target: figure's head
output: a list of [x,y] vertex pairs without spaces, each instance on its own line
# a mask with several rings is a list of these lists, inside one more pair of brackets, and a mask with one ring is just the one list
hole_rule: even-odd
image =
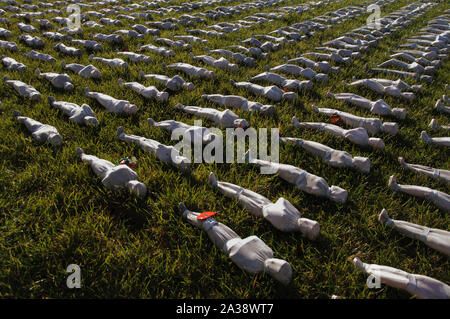
[[287,92],[283,94],[283,98],[287,101],[293,101],[297,99],[297,94],[294,92]]
[[347,200],[348,194],[348,192],[344,189],[337,186],[331,186],[330,189],[330,198],[334,201],[338,202],[343,203]]
[[73,91],[74,87],[74,85],[72,83],[68,82],[66,84],[65,82],[64,89],[66,91]]
[[378,138],[369,138],[368,142],[369,146],[375,149],[380,150],[384,149],[385,144],[384,143],[382,139]]
[[140,197],[144,197],[146,195],[147,189],[146,185],[138,181],[134,180],[130,181],[127,184],[128,189],[135,195]]
[[58,146],[62,144],[63,143],[63,139],[62,138],[59,134],[53,133],[54,134],[50,134],[47,141],[52,145],[54,146]]
[[285,285],[289,284],[292,278],[292,269],[289,263],[284,260],[273,258],[269,258],[264,261],[264,266],[266,271],[273,277],[280,282]]
[[186,82],[184,83],[183,84],[183,89],[187,90],[188,91],[192,91],[194,88],[194,86],[192,82]]
[[234,120],[234,123],[233,123],[235,127],[239,127],[244,129],[248,127],[249,125],[249,123],[244,119],[238,119]]
[[84,121],[86,125],[90,126],[94,126],[98,125],[98,121],[95,117],[91,116],[86,116],[85,118],[84,116]]
[[124,112],[128,114],[135,114],[137,112],[137,108],[136,105],[128,103],[124,106]]
[[397,118],[402,120],[406,118],[406,109],[402,108],[393,108],[392,111],[393,116]]
[[364,157],[360,157],[356,156],[355,158],[354,156],[354,164],[356,168],[362,172],[367,173],[371,170],[370,169],[371,163],[369,158]]
[[318,222],[316,221],[304,218],[299,218],[297,222],[301,233],[311,240],[315,240],[318,236],[320,232],[320,226]]
[[383,130],[383,131],[391,135],[396,135],[398,131],[399,128],[398,123],[394,122],[386,122],[382,124]]

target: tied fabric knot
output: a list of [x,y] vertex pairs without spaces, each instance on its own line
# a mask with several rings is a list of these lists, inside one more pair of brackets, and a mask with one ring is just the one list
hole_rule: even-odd
[[426,227],[425,227],[423,231],[420,235],[420,240],[425,241],[423,242],[427,241],[427,238],[430,231],[430,228]]

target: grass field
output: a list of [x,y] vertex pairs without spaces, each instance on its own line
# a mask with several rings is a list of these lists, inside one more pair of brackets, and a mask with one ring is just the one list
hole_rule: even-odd
[[[394,173],[399,183],[425,186],[450,193],[450,185],[405,170],[398,165],[397,156],[404,156],[407,162],[449,169],[449,149],[425,144],[418,137],[433,117],[441,124],[449,124],[449,117],[434,110],[435,101],[444,94],[444,86],[450,79],[450,62],[446,60],[437,74],[411,104],[391,97],[382,98],[392,107],[406,107],[407,119],[400,122],[400,132],[395,136],[380,134],[386,145],[384,151],[372,151],[320,132],[294,129],[290,121],[293,114],[301,121],[325,121],[324,117],[312,112],[310,106],[333,107],[367,117],[371,114],[326,97],[326,91],[358,93],[373,100],[380,98],[370,91],[344,87],[341,81],[376,76],[363,69],[366,64],[373,66],[386,60],[392,48],[414,34],[430,20],[450,8],[450,4],[444,0],[408,27],[388,38],[323,83],[315,83],[312,92],[300,93],[296,104],[276,103],[277,114],[271,117],[233,110],[256,128],[278,127],[281,135],[313,140],[358,156],[369,157],[373,166],[367,175],[350,169],[336,169],[290,145],[280,145],[280,162],[293,165],[325,178],[330,185],[337,185],[349,191],[348,202],[342,205],[306,194],[274,175],[259,175],[259,168],[249,164],[194,164],[190,174],[181,173],[135,146],[118,141],[115,130],[122,125],[128,133],[144,136],[171,145],[170,133],[147,125],[148,116],[156,120],[176,119],[191,124],[195,118],[175,109],[175,103],[214,107],[200,98],[204,93],[237,94],[267,104],[268,101],[232,87],[229,80],[246,80],[246,74],[255,75],[264,71],[266,65],[275,66],[283,63],[283,56],[294,57],[297,51],[308,52],[319,44],[365,24],[369,13],[335,26],[293,46],[287,45],[266,59],[258,59],[255,68],[240,67],[236,74],[214,69],[217,79],[210,81],[194,80],[195,90],[171,95],[168,102],[149,101],[129,90],[118,86],[117,79],[140,82],[139,72],[176,75],[174,71],[162,69],[161,63],[186,62],[201,66],[190,59],[189,52],[177,49],[174,57],[167,58],[146,52],[154,59],[151,64],[130,64],[129,71],[119,71],[94,62],[102,73],[102,81],[87,80],[70,73],[75,86],[73,94],[58,91],[34,74],[35,69],[65,73],[59,62],[90,64],[86,50],[80,58],[66,57],[53,49],[54,42],[45,38],[45,49],[39,50],[57,58],[57,63],[40,63],[24,57],[32,49],[16,41],[21,32],[16,24],[24,20],[10,19],[10,26],[0,25],[14,33],[10,40],[18,43],[20,51],[13,53],[0,49],[1,53],[27,65],[27,71],[20,73],[2,70],[1,74],[31,84],[42,94],[43,100],[37,103],[20,97],[10,86],[0,83],[0,236],[0,296],[27,298],[87,298],[328,298],[334,294],[347,298],[410,298],[409,293],[384,286],[374,290],[366,288],[366,275],[356,270],[351,261],[356,255],[367,263],[383,264],[450,283],[449,258],[382,225],[376,220],[382,208],[386,208],[391,217],[449,231],[449,216],[430,202],[389,191],[388,177]],[[287,260],[293,268],[293,281],[285,287],[266,274],[251,275],[241,270],[210,242],[206,234],[181,220],[177,207],[182,200],[193,211],[215,211],[217,220],[229,226],[242,237],[257,235],[274,251],[275,257]],[[281,196],[292,202],[306,218],[317,220],[321,226],[321,235],[317,241],[310,241],[298,233],[281,233],[264,220],[254,217],[232,200],[227,199],[207,183],[211,170],[222,181],[233,183],[260,193],[275,202]],[[139,160],[135,170],[148,188],[148,195],[142,199],[106,190],[90,168],[77,158],[76,147],[82,147],[85,152],[115,162],[126,156],[134,156]],[[224,39],[209,38],[208,48],[224,48],[255,33],[262,34],[349,5],[358,5],[364,2],[343,0],[299,15],[293,14],[252,30],[243,30]],[[36,143],[24,127],[15,121],[11,114],[13,110],[56,127],[65,140],[64,146],[57,148]],[[100,123],[96,129],[72,124],[57,110],[49,107],[47,96],[79,104],[87,103],[93,108]],[[135,103],[139,110],[136,116],[130,117],[108,113],[96,102],[83,96],[84,87]],[[67,289],[65,269],[70,263],[81,266],[82,289]],[[91,32],[111,33],[115,30],[131,28],[132,22],[124,21],[125,27],[108,26],[105,30],[84,28],[84,34],[74,38],[88,39]],[[142,44],[153,43],[153,36],[148,35],[143,39],[126,39],[123,48],[135,52]],[[400,0],[381,9],[382,16],[414,1]],[[104,50],[96,56],[115,57],[114,46],[102,42]],[[194,44],[192,53],[205,54],[203,45]],[[235,21],[253,12],[218,20]],[[171,38],[170,31],[161,31],[161,37]],[[183,26],[173,34],[186,34]],[[288,0],[284,5],[305,2]],[[147,79],[144,84],[161,86]],[[432,137],[447,133],[430,133]],[[261,11],[272,12],[271,7]]]

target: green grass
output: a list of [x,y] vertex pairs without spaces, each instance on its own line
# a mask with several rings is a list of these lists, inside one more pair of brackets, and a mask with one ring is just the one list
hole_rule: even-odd
[[[176,50],[175,57],[165,58],[152,54],[153,64],[130,64],[130,71],[120,71],[95,63],[102,73],[102,81],[86,80],[70,73],[76,90],[71,94],[60,92],[34,74],[34,68],[63,73],[60,61],[89,64],[87,51],[81,58],[65,57],[53,49],[54,42],[47,39],[45,48],[39,51],[53,55],[58,60],[56,64],[39,63],[24,57],[31,49],[20,43],[18,53],[0,52],[29,66],[24,74],[2,70],[2,74],[32,84],[44,97],[38,104],[22,98],[11,88],[0,82],[0,159],[0,297],[41,298],[119,297],[136,298],[328,298],[333,294],[348,298],[410,298],[409,293],[384,286],[373,291],[365,286],[367,276],[354,268],[351,259],[357,255],[365,262],[382,264],[433,277],[447,283],[450,279],[448,258],[417,241],[409,239],[381,225],[376,219],[382,208],[387,208],[392,218],[449,230],[449,216],[429,202],[388,190],[389,175],[395,174],[399,183],[423,185],[449,193],[450,189],[446,184],[402,169],[396,159],[403,155],[408,162],[449,169],[449,152],[447,148],[427,145],[418,140],[421,132],[433,117],[441,124],[448,124],[449,117],[433,110],[435,101],[443,95],[445,83],[449,82],[450,62],[446,61],[433,81],[410,103],[387,97],[385,101],[392,107],[406,107],[407,119],[401,122],[398,136],[379,135],[387,144],[383,152],[364,149],[327,134],[293,128],[290,119],[295,114],[300,121],[325,121],[324,117],[311,112],[310,105],[334,107],[364,116],[371,114],[325,97],[327,91],[358,93],[372,99],[380,98],[368,90],[345,89],[340,81],[373,76],[364,69],[365,64],[374,65],[388,59],[388,48],[400,43],[423,27],[430,19],[443,13],[450,5],[442,2],[412,24],[364,54],[362,58],[321,84],[314,83],[313,92],[301,93],[296,104],[278,103],[276,116],[269,117],[232,110],[249,121],[251,127],[280,127],[280,135],[310,139],[372,160],[371,172],[365,175],[349,169],[336,169],[290,145],[280,146],[280,162],[297,166],[326,179],[330,185],[337,185],[349,191],[348,203],[341,205],[306,194],[274,175],[260,175],[258,168],[248,164],[194,164],[190,174],[183,174],[136,147],[117,140],[115,131],[122,124],[127,133],[145,136],[173,146],[170,134],[145,123],[148,116],[156,120],[175,119],[192,124],[195,118],[174,109],[176,103],[215,107],[200,98],[205,93],[237,94],[262,102],[269,102],[232,87],[228,79],[245,80],[247,74],[255,75],[265,70],[266,65],[275,66],[282,63],[282,56],[293,57],[297,51],[307,52],[323,42],[365,24],[368,14],[338,25],[294,46],[286,46],[252,68],[241,67],[236,74],[214,69],[217,77],[214,81],[193,80],[196,90],[171,95],[168,102],[147,101],[130,90],[119,87],[116,79],[139,81],[138,72],[176,74],[170,70],[164,71],[160,63],[191,62],[187,51]],[[181,200],[194,211],[217,211],[216,219],[234,229],[241,237],[257,235],[273,249],[276,257],[287,260],[293,268],[293,281],[286,288],[266,274],[251,275],[241,270],[210,242],[205,233],[182,221],[176,207]],[[316,241],[309,241],[298,233],[283,233],[273,228],[267,221],[254,217],[232,200],[227,199],[207,184],[209,171],[214,172],[219,180],[234,183],[260,193],[274,201],[282,196],[292,202],[306,218],[317,220],[321,226],[321,237]],[[135,170],[148,188],[148,196],[138,200],[126,193],[113,193],[105,189],[89,167],[80,161],[75,150],[80,145],[86,152],[115,162],[125,156],[134,156],[139,160]],[[255,33],[260,34],[352,4],[360,4],[364,1],[341,1],[300,15],[293,14],[269,24],[231,35],[225,40],[209,39],[209,49],[224,48]],[[11,114],[16,108],[24,115],[56,127],[63,136],[66,144],[58,148],[37,144],[23,126],[14,121]],[[58,100],[90,104],[100,122],[99,128],[87,128],[71,123],[57,110],[51,108],[46,101],[51,94]],[[82,91],[85,87],[133,102],[140,109],[135,117],[108,114],[98,103],[85,97]],[[66,267],[73,262],[81,267],[82,289],[66,288]],[[142,40],[126,40],[123,47],[135,52],[140,45],[152,43],[152,35]],[[382,9],[382,16],[414,1],[400,0]],[[113,26],[102,30],[86,29],[80,39],[86,39],[94,32],[110,33],[121,28]],[[16,25],[20,20],[10,18],[13,35],[10,41],[16,41],[21,32]],[[96,56],[114,57],[113,46],[103,44],[104,50]],[[247,16],[250,12],[219,21],[234,21]],[[195,44],[193,54],[204,54],[203,46]],[[157,83],[146,80],[145,84],[160,87]],[[163,31],[161,37],[170,37],[170,32]],[[183,28],[174,34],[185,34]],[[301,3],[287,0],[286,4]],[[272,7],[262,11],[273,12]]]

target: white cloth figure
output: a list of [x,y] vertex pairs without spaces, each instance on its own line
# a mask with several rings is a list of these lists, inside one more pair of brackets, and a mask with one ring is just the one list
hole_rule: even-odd
[[417,58],[410,54],[404,52],[400,52],[400,53],[391,54],[390,57],[395,58],[400,58],[409,62],[415,62],[422,65],[429,66],[434,66],[438,67],[442,65],[442,61],[438,60],[429,60],[421,56],[422,57]]
[[[305,192],[316,196],[325,197],[340,203],[345,203],[347,199],[348,195],[346,190],[334,185],[330,187],[324,178],[317,176],[299,168],[291,165],[276,163],[263,160],[253,159],[249,158],[249,162],[260,166],[269,168],[283,179]],[[248,156],[249,152],[246,155]]]
[[98,124],[98,120],[95,116],[95,114],[90,107],[86,104],[82,104],[81,107],[77,104],[63,101],[56,101],[54,97],[48,96],[48,101],[52,107],[54,107],[60,110],[67,116],[68,116],[70,121],[81,124],[90,125],[94,126]]
[[24,97],[29,98],[33,101],[39,101],[41,98],[41,94],[32,86],[20,81],[16,80],[10,80],[9,77],[5,76],[3,78],[4,83],[11,85],[19,94],[20,96]]
[[92,39],[106,42],[119,44],[124,42],[122,36],[115,34],[110,34],[108,35],[104,34],[98,33],[94,35],[92,35]]
[[0,48],[9,50],[10,51],[14,52],[18,51],[18,47],[16,43],[14,42],[12,42],[0,40]]
[[412,164],[406,163],[404,158],[399,156],[398,160],[401,166],[416,172],[420,174],[426,175],[426,176],[442,180],[446,182],[450,183],[450,171],[448,170],[442,169],[438,169],[430,167],[417,164]]
[[219,49],[211,50],[208,48],[206,48],[206,52],[214,54],[217,54],[222,55],[226,57],[234,59],[236,62],[244,65],[249,67],[253,67],[255,64],[255,62],[254,58],[249,57],[244,54],[240,53],[236,53],[225,49]]
[[408,237],[414,239],[419,240],[428,246],[449,256],[450,256],[450,232],[445,231],[440,229],[430,228],[405,221],[399,220],[394,220],[390,218],[386,210],[387,209],[383,209],[379,215],[378,220],[383,224],[390,227],[395,229]]
[[355,267],[368,273],[371,274],[377,278],[383,283],[392,287],[404,290],[420,299],[450,299],[450,287],[444,283],[433,278],[421,275],[408,273],[399,269],[382,265],[364,263],[356,257],[353,260]]
[[235,113],[228,109],[221,111],[211,108],[203,108],[195,106],[188,106],[178,103],[175,107],[187,113],[200,116],[206,118],[211,121],[214,121],[215,125],[216,125],[222,128],[231,128],[236,127],[246,128],[249,126],[248,122],[244,119],[239,118]]
[[142,197],[146,196],[147,189],[146,185],[138,181],[138,174],[126,165],[116,165],[109,161],[90,155],[85,154],[81,148],[77,148],[77,153],[83,162],[87,162],[89,164],[96,175],[102,178],[102,184],[107,188],[113,191],[124,189],[130,190],[134,195]]
[[231,84],[236,87],[245,89],[249,91],[258,96],[262,96],[267,98],[272,101],[279,102],[284,99],[287,101],[293,101],[297,99],[297,93],[293,92],[285,92],[278,87],[274,85],[265,87],[249,82],[236,82],[233,80],[231,80]]
[[100,72],[95,66],[91,65],[84,66],[84,65],[75,63],[67,64],[64,62],[62,62],[61,65],[64,68],[74,72],[84,78],[88,78],[99,79],[101,78],[101,74]]
[[82,51],[83,50],[72,47],[69,47],[65,45],[62,43],[57,43],[54,47],[54,49],[58,51],[67,55],[80,57],[82,55]]
[[35,72],[37,75],[44,78],[50,82],[52,86],[58,89],[62,89],[69,92],[74,90],[74,86],[70,77],[66,74],[61,74],[50,72],[42,72],[38,69],[36,69]]
[[431,201],[438,207],[447,212],[450,212],[450,195],[443,192],[425,187],[413,185],[403,185],[397,184],[395,177],[392,175],[389,179],[389,186],[391,190],[396,191],[403,192],[407,194],[419,197]]
[[435,144],[438,145],[450,147],[450,137],[438,137],[430,138],[427,133],[426,131],[422,131],[420,137],[425,143]]
[[148,45],[141,46],[138,51],[142,51],[144,50],[161,55],[168,56],[166,57],[174,56],[174,51],[166,48],[167,47],[158,47],[154,45],[150,44],[146,44]]
[[185,221],[205,231],[215,246],[221,250],[240,268],[252,274],[266,272],[277,280],[284,284],[288,284],[292,278],[292,269],[289,263],[284,260],[274,258],[272,249],[265,244],[261,239],[256,236],[251,236],[244,239],[240,238],[234,231],[227,226],[217,221],[212,217],[205,219],[196,219],[201,214],[188,210],[184,204],[180,202],[179,207],[179,211]]
[[23,55],[30,58],[34,60],[49,62],[55,62],[56,60],[55,58],[50,55],[42,53],[33,50],[28,53]]
[[315,240],[318,236],[320,231],[320,226],[318,222],[306,218],[302,218],[300,213],[290,202],[283,198],[279,198],[275,204],[265,197],[252,191],[230,183],[217,181],[215,175],[211,172],[209,176],[209,181],[211,185],[219,189],[219,191],[227,197],[237,199],[240,205],[244,207],[253,215],[257,217],[261,217],[266,219],[277,229],[284,232],[300,231],[311,240]]
[[154,40],[155,42],[164,44],[171,47],[182,48],[182,49],[191,50],[191,45],[187,43],[186,43],[182,40],[178,40],[174,41],[170,39],[166,38],[160,38],[156,36],[155,35]]
[[313,52],[309,52],[301,54],[301,56],[308,56],[319,59],[324,60],[332,61],[338,63],[347,64],[351,63],[351,57],[348,57],[342,56],[335,52],[331,52],[330,54],[325,53]]
[[436,68],[433,66],[428,66],[424,67],[416,62],[411,63],[407,63],[396,59],[391,59],[389,60],[384,62],[378,65],[380,67],[387,67],[394,66],[407,71],[410,71],[421,74],[422,73],[429,75],[430,75],[436,72]]
[[438,111],[445,113],[450,114],[450,107],[446,106],[443,104],[441,99],[438,99],[435,105],[435,109]]
[[168,100],[169,96],[170,95],[166,92],[161,92],[154,86],[149,86],[147,87],[137,82],[125,82],[121,79],[119,77],[118,82],[118,84],[127,88],[131,89],[142,96],[147,99],[155,99],[158,101],[164,101]]
[[195,88],[192,82],[187,82],[181,77],[177,75],[173,77],[169,77],[165,75],[155,74],[146,74],[141,70],[139,73],[143,79],[152,79],[157,81],[161,83],[168,89],[174,92],[178,91],[183,89],[184,90],[191,91]]
[[119,58],[107,59],[108,58],[96,57],[94,55],[90,55],[89,58],[90,60],[99,61],[113,68],[118,68],[122,67],[123,68],[128,69],[128,63],[127,63],[123,60]]
[[223,70],[227,70],[235,72],[239,69],[238,68],[236,64],[231,63],[226,59],[222,57],[218,59],[216,59],[210,56],[206,55],[202,55],[194,56],[191,52],[191,55],[190,55],[192,59],[201,61],[206,64]]
[[233,48],[257,58],[266,58],[268,55],[268,53],[265,53],[259,48],[254,47],[248,48],[245,47],[240,45],[231,45],[230,48]]
[[348,83],[343,81],[344,84],[350,86],[362,86],[375,92],[379,94],[384,95],[384,94],[396,97],[400,97],[409,101],[412,101],[414,98],[414,94],[411,92],[402,92],[397,86],[391,85],[385,86],[378,82],[374,79],[363,79]]
[[280,75],[274,73],[268,72],[264,72],[252,77],[248,76],[249,80],[254,81],[265,82],[277,85],[283,88],[291,90],[311,90],[312,86],[312,82],[308,80],[300,81],[296,79],[287,79]]
[[23,42],[28,46],[32,47],[33,48],[42,48],[44,45],[44,41],[40,38],[36,36],[34,36],[34,37],[28,34],[23,34],[19,38],[18,37],[19,41]]
[[450,125],[439,125],[434,118],[430,122],[429,127],[434,130],[439,130],[450,131]]
[[170,132],[175,130],[179,131],[188,142],[193,143],[196,141],[200,141],[204,144],[207,144],[219,137],[208,129],[209,128],[192,125],[189,125],[185,123],[172,120],[166,120],[157,122],[150,118],[147,119],[148,124],[152,126],[159,127]]
[[22,116],[18,111],[13,111],[13,115],[18,122],[24,124],[28,131],[31,132],[31,136],[36,140],[41,143],[47,142],[54,146],[58,146],[63,143],[63,139],[55,127],[49,125],[43,124],[33,119],[26,117]]
[[125,52],[116,51],[116,53],[124,56],[131,60],[133,62],[137,63],[139,62],[150,63],[152,62],[152,58],[149,56],[144,55],[135,53],[133,52]]
[[365,128],[361,127],[356,128],[348,130],[336,125],[327,123],[319,122],[299,122],[294,115],[292,120],[294,127],[305,128],[328,132],[335,136],[342,137],[346,139],[355,144],[363,146],[369,146],[375,149],[381,150],[385,147],[383,140],[379,138],[369,138],[369,137]]
[[235,95],[206,94],[202,94],[202,98],[217,104],[223,107],[240,109],[244,111],[248,111],[252,112],[254,111],[259,112],[263,114],[271,114],[275,113],[275,109],[273,105],[264,105],[258,102],[250,101],[243,97]]
[[215,78],[215,75],[213,71],[208,70],[204,68],[196,67],[192,65],[185,63],[176,63],[168,65],[163,64],[163,67],[172,68],[183,72],[193,77],[205,78],[206,79],[211,79]]
[[380,119],[376,118],[367,118],[361,117],[345,112],[333,109],[325,108],[319,108],[314,105],[312,107],[314,111],[320,113],[325,114],[330,116],[334,115],[338,115],[341,120],[346,124],[354,128],[361,127],[365,128],[369,134],[376,134],[380,132],[385,132],[391,135],[396,135],[398,131],[398,123],[392,122],[388,122],[382,123]]
[[198,43],[206,44],[208,41],[208,40],[200,38],[195,36],[189,35],[174,35],[173,37],[176,39],[182,40],[187,42]]
[[402,108],[391,108],[384,100],[380,99],[376,101],[372,101],[368,99],[358,95],[351,93],[340,93],[334,94],[328,91],[327,96],[349,103],[356,106],[367,110],[374,114],[380,115],[382,116],[391,115],[399,119],[405,119],[406,115],[406,109]]
[[138,111],[136,105],[132,104],[128,101],[124,100],[119,100],[105,94],[97,92],[90,92],[88,88],[85,88],[84,92],[87,97],[93,98],[97,100],[108,112],[115,113],[119,113],[123,112],[127,114],[134,114]]
[[354,168],[364,173],[370,172],[370,159],[365,157],[353,157],[350,153],[343,151],[337,150],[330,147],[317,142],[302,139],[298,138],[286,137],[280,137],[280,141],[284,143],[292,143],[302,148],[312,155],[320,158],[328,164],[333,167],[347,167]]
[[8,70],[21,72],[26,70],[26,66],[23,64],[18,62],[14,59],[9,57],[2,56],[1,59],[2,59],[2,63],[5,67]]
[[310,68],[316,68],[323,72],[327,73],[332,72],[339,72],[340,68],[338,67],[333,67],[326,61],[322,61],[316,62],[309,59],[305,57],[299,57],[291,59],[288,59],[284,57],[284,61],[287,63],[291,63],[300,64]]
[[431,76],[427,75],[421,75],[417,73],[404,71],[395,70],[382,68],[366,68],[369,70],[375,72],[379,72],[385,74],[393,74],[391,75],[399,76],[405,78],[412,78],[418,81],[420,81],[428,83],[432,82],[433,78]]
[[83,45],[84,46],[88,49],[94,51],[101,51],[103,46],[96,41],[91,40],[75,39],[74,39],[70,41],[73,44]]
[[317,73],[310,68],[303,68],[299,66],[292,64],[281,64],[283,65],[279,65],[272,68],[268,68],[269,71],[282,72],[280,73],[296,76],[300,76],[305,78],[309,80],[314,80],[318,82],[323,82],[327,81],[328,77],[326,74],[321,73]]
[[170,164],[182,171],[188,171],[190,168],[190,159],[187,158],[181,155],[177,149],[172,146],[168,146],[158,142],[158,141],[139,136],[134,135],[126,134],[123,127],[119,127],[117,131],[117,136],[119,140],[122,140],[128,143],[133,143],[138,145],[142,149],[147,152],[150,152],[154,154],[162,161]]

